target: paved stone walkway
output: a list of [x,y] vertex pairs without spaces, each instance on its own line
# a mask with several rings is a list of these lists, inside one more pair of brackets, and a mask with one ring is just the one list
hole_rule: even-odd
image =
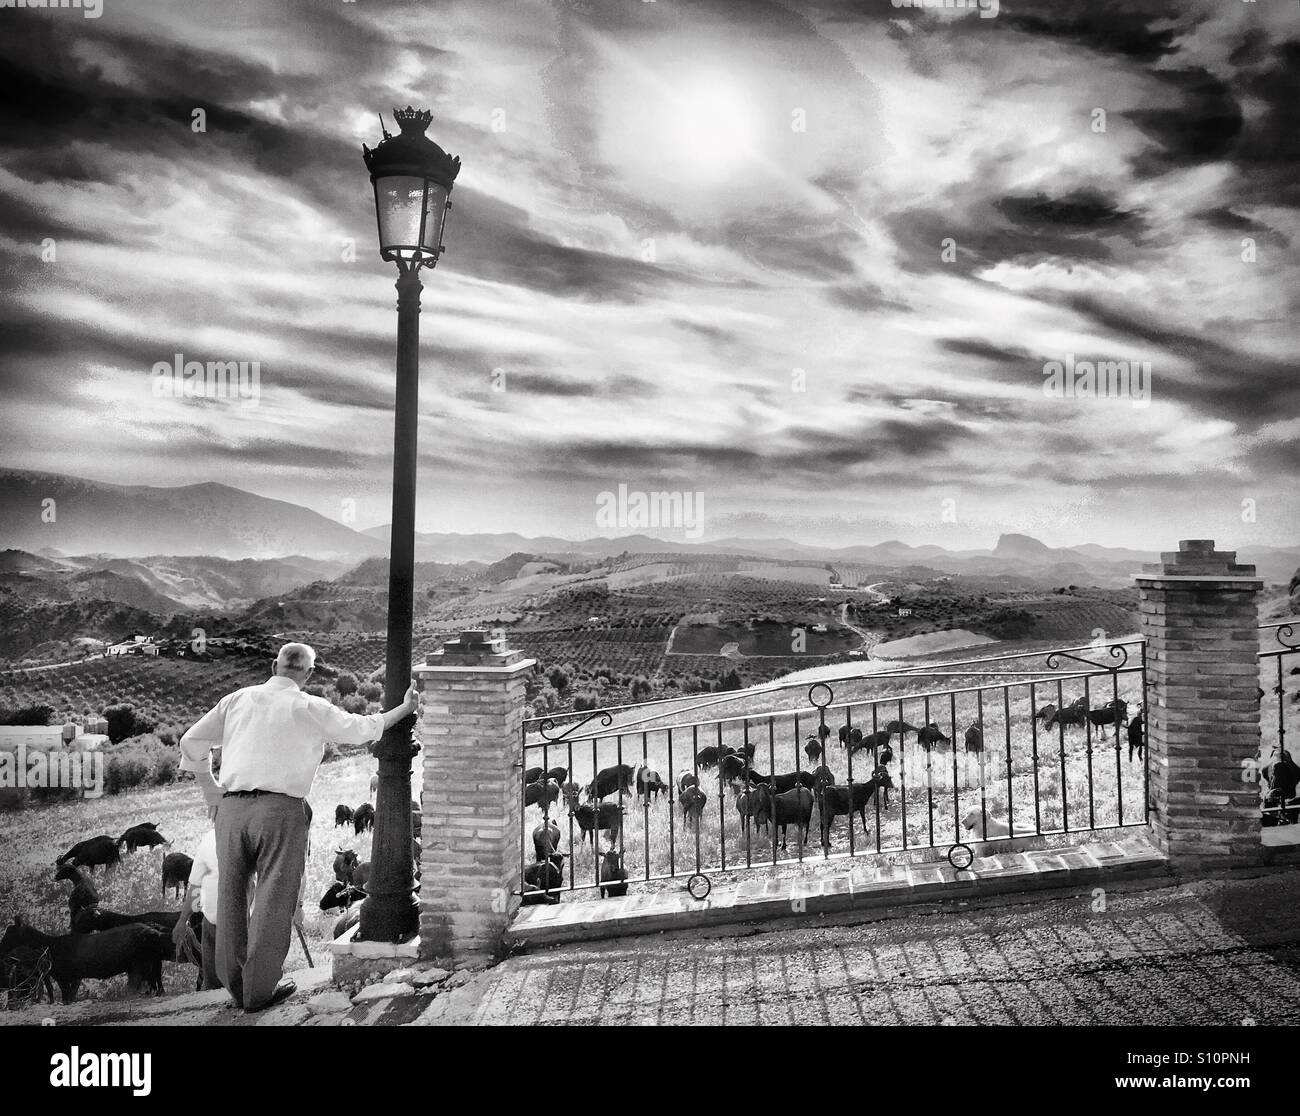
[[325,967],[294,974],[301,991],[282,1007],[250,1017],[228,1007],[224,992],[32,1008],[0,1016],[4,1023],[68,1023],[245,1026],[291,1025],[600,1024],[1209,1024],[1300,1024],[1300,872],[1276,869],[1253,877],[1198,881],[1152,889],[1121,881],[1099,893],[1089,885],[1072,894],[1017,895],[842,915],[809,915],[738,934],[735,928],[704,929],[555,947],[515,956],[484,972],[451,974],[418,968],[393,974],[394,985],[365,989],[356,999],[330,988]]

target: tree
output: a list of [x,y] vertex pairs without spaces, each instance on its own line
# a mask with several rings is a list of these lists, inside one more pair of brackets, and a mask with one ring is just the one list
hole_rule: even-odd
[[716,683],[714,687],[714,692],[723,692],[742,689],[743,683],[736,669],[732,669],[721,676]]
[[576,696],[574,700],[574,711],[591,711],[597,707],[597,700],[595,696],[589,693],[584,693]]
[[137,714],[134,706],[130,704],[119,704],[106,707],[103,714],[107,723],[107,734],[114,745],[133,736],[154,732],[155,725],[153,721],[146,717]]
[[341,697],[345,698],[358,690],[358,681],[356,677],[353,673],[344,671],[336,678],[334,684],[335,689]]
[[569,677],[563,669],[556,667],[549,672],[548,678],[553,688],[558,692],[562,692],[569,686]]

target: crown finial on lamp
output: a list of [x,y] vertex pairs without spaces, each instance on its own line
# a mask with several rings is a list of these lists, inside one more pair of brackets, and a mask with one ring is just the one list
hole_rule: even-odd
[[432,112],[428,110],[416,110],[409,104],[406,109],[395,109],[393,114],[402,132],[407,133],[423,134],[432,122]]

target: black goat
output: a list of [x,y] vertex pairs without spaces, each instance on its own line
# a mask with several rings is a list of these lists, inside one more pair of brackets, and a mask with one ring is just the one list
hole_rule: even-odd
[[352,824],[354,820],[354,812],[351,807],[343,804],[336,805],[334,825],[337,827]]
[[120,862],[120,853],[117,842],[112,836],[102,835],[78,843],[55,861],[58,866],[69,862],[74,866],[92,869],[97,866],[103,866],[106,873]]
[[836,817],[858,812],[864,832],[867,826],[866,809],[878,788],[887,790],[893,787],[892,779],[885,767],[878,767],[868,781],[840,786],[819,782],[816,793],[820,819],[822,842],[828,848],[830,844],[830,831]]
[[162,884],[162,894],[166,895],[168,888],[173,887],[178,897],[187,885],[193,862],[192,858],[182,853],[174,852],[166,854],[163,860],[161,876]]
[[626,870],[622,863],[621,855],[617,850],[612,849],[605,851],[600,868],[600,890],[602,898],[609,897],[621,897],[626,895],[628,890]]
[[373,830],[375,822],[375,807],[368,802],[358,806],[353,813],[353,819],[354,835],[359,836],[365,832]]
[[157,830],[156,823],[146,822],[129,827],[117,840],[118,847],[129,854],[134,852],[141,847],[151,848],[170,844]]

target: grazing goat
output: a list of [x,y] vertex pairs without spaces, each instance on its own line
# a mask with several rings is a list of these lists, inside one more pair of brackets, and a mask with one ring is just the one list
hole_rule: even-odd
[[684,788],[679,797],[684,817],[698,830],[707,801],[707,795],[697,784]]
[[647,767],[641,766],[636,769],[636,790],[638,797],[640,797],[648,804],[652,795],[657,800],[660,793],[668,794],[669,788],[658,772]]
[[549,810],[558,800],[560,793],[559,783],[554,780],[549,779],[528,784],[525,788],[524,801],[525,807],[532,805],[540,805],[544,812]]
[[812,771],[801,771],[770,775],[755,772],[751,770],[748,774],[749,781],[769,787],[775,794],[783,793],[792,789],[797,785],[810,789],[814,786],[814,775]]
[[1058,710],[1055,704],[1049,703],[1037,709],[1034,714],[1034,718],[1045,722],[1050,723],[1050,719]]
[[359,836],[365,832],[373,830],[375,822],[375,807],[368,802],[358,806],[354,812],[353,819],[354,835]]
[[588,801],[597,801],[617,792],[631,793],[634,779],[634,768],[627,764],[618,764],[599,771],[594,780],[585,787],[584,791]]
[[1117,725],[1117,730],[1127,722],[1127,702],[1123,699],[1114,699],[1107,702],[1098,709],[1088,711],[1086,715],[1088,720],[1095,726],[1099,727],[1113,723]]
[[1087,712],[1086,708],[1073,704],[1063,709],[1056,710],[1045,719],[1044,724],[1045,728],[1049,729],[1057,725],[1066,726],[1072,726],[1083,725],[1087,719]]
[[545,773],[544,768],[539,766],[535,766],[526,769],[524,773],[524,781],[526,785],[531,784],[541,779]]
[[627,872],[622,863],[622,854],[611,848],[605,852],[600,867],[600,890],[602,898],[626,896],[628,891]]
[[772,800],[772,823],[781,830],[782,842],[780,847],[784,850],[787,846],[787,828],[790,823],[796,824],[800,843],[806,842],[814,801],[814,793],[805,786],[800,785],[782,793],[775,794]]
[[918,742],[928,750],[932,745],[941,747],[950,743],[950,738],[944,735],[936,723],[931,722],[917,731]]
[[891,720],[886,726],[886,730],[892,734],[898,734],[901,742],[904,734],[908,732],[916,733],[920,731],[914,726],[905,721]]
[[977,723],[972,723],[965,732],[964,741],[965,751],[979,753],[983,751],[984,741],[982,727]]
[[161,873],[162,893],[165,897],[168,888],[173,887],[178,897],[187,885],[193,863],[192,858],[182,853],[175,852],[166,854],[163,860]]
[[719,749],[713,746],[709,746],[698,750],[695,754],[695,758],[696,764],[699,769],[707,770],[717,765],[720,757]]
[[846,723],[839,728],[838,736],[841,747],[860,747],[863,737],[861,729],[854,727]]
[[733,754],[723,757],[719,762],[718,767],[721,778],[729,784],[736,784],[744,778],[749,766],[747,759],[739,754]]
[[69,1004],[75,999],[82,979],[105,979],[127,973],[131,990],[145,990],[160,994],[162,989],[161,962],[164,956],[173,956],[171,937],[143,925],[126,926],[91,934],[48,935],[27,924],[18,915],[0,940],[0,957],[24,947],[49,952],[51,964],[50,974],[59,987],[63,1004]]
[[526,867],[524,871],[524,881],[543,891],[552,891],[563,887],[563,865],[567,854],[555,851],[546,858]]
[[562,785],[568,778],[568,768],[561,766],[557,766],[551,768],[545,772],[546,778],[553,779]]
[[879,747],[887,747],[893,734],[887,730],[882,730],[877,732],[861,736],[856,744],[851,743],[848,750],[851,755],[863,749],[871,749],[874,753]]
[[353,823],[354,819],[354,811],[348,805],[340,804],[336,806],[334,825],[337,827]]
[[823,746],[816,735],[809,735],[803,749],[810,764],[814,763],[821,759],[823,754]]
[[699,786],[699,779],[693,772],[686,772],[679,777],[678,784],[679,795],[684,792],[688,787]]
[[78,843],[56,860],[56,866],[70,863],[74,866],[92,869],[97,866],[103,866],[106,873],[120,862],[120,854],[116,840],[109,835],[101,835]]
[[819,776],[815,793],[819,811],[822,840],[823,846],[830,847],[830,830],[837,816],[851,816],[853,812],[858,812],[864,831],[867,826],[866,810],[877,789],[890,790],[894,785],[888,772],[883,766],[877,768],[867,782],[836,785],[825,781],[825,776]]
[[128,854],[133,853],[140,847],[152,848],[157,846],[170,844],[157,830],[156,823],[146,822],[129,827],[117,840],[118,849],[124,849]]
[[543,823],[535,828],[531,834],[537,860],[540,861],[555,852],[559,843],[561,834],[558,824],[553,819],[546,819]]
[[583,804],[573,811],[573,816],[579,826],[582,842],[586,842],[596,829],[608,832],[610,842],[616,839],[622,824],[622,808],[616,804]]

